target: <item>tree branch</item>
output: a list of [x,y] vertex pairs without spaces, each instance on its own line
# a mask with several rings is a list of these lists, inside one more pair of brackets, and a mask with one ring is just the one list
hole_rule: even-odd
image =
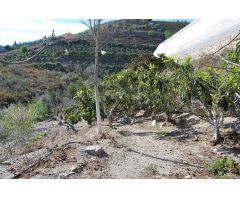
[[35,58],[37,56],[50,45],[50,41],[51,43],[54,37],[55,37],[54,32],[54,30],[53,30],[51,38],[47,42],[38,52],[29,58],[25,59],[27,60],[12,62],[0,59],[0,63],[2,63],[4,65],[19,64],[23,64],[28,62]]
[[229,45],[236,39],[237,39],[237,38],[240,34],[240,30],[239,33],[231,40],[225,45],[223,46],[213,53],[210,55],[213,55],[217,53]]
[[[240,64],[235,63],[224,58],[219,54],[214,55],[219,57],[219,58],[227,63],[238,66],[239,68],[240,66]],[[227,67],[226,69],[228,69]]]

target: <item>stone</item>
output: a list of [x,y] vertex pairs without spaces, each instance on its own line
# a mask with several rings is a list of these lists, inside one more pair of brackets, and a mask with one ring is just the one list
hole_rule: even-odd
[[83,162],[79,162],[76,166],[73,166],[70,168],[71,172],[77,173],[81,173],[86,165],[86,163],[84,160]]
[[65,179],[72,174],[74,174],[74,172],[69,172],[71,173],[60,173],[58,177],[58,178],[63,179]]
[[68,175],[67,173],[62,173],[60,174],[59,174],[58,178],[62,179],[66,179]]
[[151,124],[153,126],[157,125],[156,124],[156,120],[153,120]]
[[99,145],[95,146],[88,146],[85,150],[85,152],[91,155],[93,155],[99,157],[104,157],[109,155],[103,150],[104,149],[100,146]]
[[79,166],[74,166],[70,168],[71,171],[75,173],[79,173],[82,172],[83,168]]
[[187,179],[191,179],[193,178],[189,175],[187,175],[183,178]]
[[162,127],[166,126],[166,122],[161,122],[160,125],[160,129],[162,129]]

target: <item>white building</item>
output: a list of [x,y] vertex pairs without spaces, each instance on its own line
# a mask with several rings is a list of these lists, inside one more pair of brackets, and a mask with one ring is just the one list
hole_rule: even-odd
[[163,53],[169,56],[180,57],[185,57],[189,55],[195,58],[205,54],[210,54],[214,52],[227,43],[237,35],[240,31],[240,20],[226,19],[227,20],[219,19],[199,19],[194,21],[187,26],[159,45],[155,51],[153,55],[157,56],[162,53]]

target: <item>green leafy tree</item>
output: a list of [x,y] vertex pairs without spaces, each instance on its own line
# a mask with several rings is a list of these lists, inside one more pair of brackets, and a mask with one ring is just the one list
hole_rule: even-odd
[[165,40],[169,38],[173,35],[169,30],[167,30],[164,32]]
[[[180,65],[180,68],[176,71],[175,78],[175,87],[178,91],[178,97],[180,104],[179,104],[182,109],[187,108],[187,111],[209,122],[212,126],[213,142],[216,143],[219,141],[220,134],[219,129],[223,123],[224,119],[224,115],[230,108],[234,106],[234,102],[233,102],[235,93],[239,88],[239,78],[240,73],[239,69],[232,68],[231,72],[226,72],[219,70],[210,67],[206,69],[195,69],[191,64],[190,59],[185,63]],[[235,76],[237,72],[238,76]]]
[[20,51],[24,54],[28,52],[28,50],[27,46],[21,46],[20,49]]

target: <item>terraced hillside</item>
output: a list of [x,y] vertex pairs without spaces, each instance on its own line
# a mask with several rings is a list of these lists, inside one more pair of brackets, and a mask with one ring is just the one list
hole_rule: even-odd
[[[75,35],[70,32],[56,38],[56,42],[45,50],[30,63],[26,64],[23,66],[14,66],[16,68],[24,68],[24,74],[21,69],[18,74],[8,67],[4,68],[0,66],[0,79],[1,77],[0,87],[1,91],[5,91],[0,93],[0,99],[7,99],[2,97],[2,93],[6,96],[11,96],[11,101],[6,100],[0,101],[0,106],[2,106],[12,102],[23,101],[25,102],[32,99],[34,95],[27,95],[27,93],[33,94],[37,85],[39,95],[52,90],[54,83],[58,85],[60,79],[66,80],[62,77],[67,76],[72,77],[72,74],[77,74],[84,79],[88,79],[92,72],[94,61],[94,43],[88,31],[86,31]],[[102,77],[106,74],[115,72],[125,67],[140,53],[147,53],[152,54],[157,46],[168,37],[176,32],[188,24],[188,22],[171,22],[163,21],[141,20],[118,20],[106,23],[102,27],[102,32],[104,36],[104,41],[102,49],[107,52],[104,56],[100,56],[100,76]],[[0,58],[11,61],[22,60],[34,54],[41,43],[41,39],[40,41],[27,44],[27,51],[23,51],[22,48],[17,48],[13,50],[1,53]],[[28,81],[30,70],[25,68],[34,68],[40,74],[29,82],[33,83],[28,85]],[[24,90],[26,95],[23,94],[19,95],[20,89],[16,89],[19,84],[21,78],[28,86]],[[50,80],[45,77],[50,76],[55,73],[58,74],[54,80]],[[39,78],[45,82],[38,81]],[[62,88],[64,91],[66,83]],[[51,88],[47,86],[51,84]]]

